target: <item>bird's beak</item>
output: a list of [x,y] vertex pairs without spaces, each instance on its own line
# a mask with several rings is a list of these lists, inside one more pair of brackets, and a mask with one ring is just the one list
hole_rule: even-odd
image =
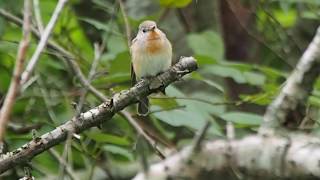
[[157,26],[152,26],[150,29],[150,31],[154,31],[156,27]]

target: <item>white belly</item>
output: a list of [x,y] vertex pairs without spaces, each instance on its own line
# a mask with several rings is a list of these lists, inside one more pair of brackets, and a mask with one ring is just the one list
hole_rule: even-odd
[[171,64],[171,57],[168,57],[168,55],[158,54],[151,54],[153,55],[146,54],[145,56],[138,60],[140,65],[141,65],[141,69],[140,72],[136,72],[136,75],[138,79],[141,79],[143,77],[154,76],[161,72],[162,72],[170,68]]
[[136,52],[134,53],[133,54],[132,61],[134,70],[137,80],[139,80],[144,77],[153,76],[170,68],[172,61],[172,49],[170,44],[167,39],[166,41],[162,42],[161,42],[163,46],[158,52],[154,53],[149,53],[147,52],[145,47],[131,49]]

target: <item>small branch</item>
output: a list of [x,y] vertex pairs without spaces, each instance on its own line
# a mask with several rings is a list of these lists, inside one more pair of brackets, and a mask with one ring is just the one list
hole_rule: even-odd
[[230,169],[236,170],[243,179],[320,179],[320,173],[319,167],[320,157],[320,140],[316,137],[293,134],[288,137],[266,136],[248,136],[239,140],[217,140],[204,143],[199,152],[195,156],[190,146],[186,147],[178,153],[174,154],[163,161],[150,166],[147,174],[140,172],[133,180],[141,180],[150,179],[150,177],[157,177],[157,180],[176,179],[221,179],[221,177],[233,177],[235,172]]
[[47,109],[48,114],[50,118],[48,119],[51,124],[54,125],[58,122],[57,120],[56,113],[55,115],[54,111],[52,107],[52,104],[49,102],[51,102],[50,98],[51,99],[49,94],[47,90],[41,77],[42,76],[38,76],[37,80],[38,86],[39,84],[40,91],[42,95],[44,102],[45,105]]
[[24,63],[29,45],[30,41],[30,37],[31,15],[31,4],[30,0],[25,0],[24,5],[24,11],[23,32],[23,36],[19,46],[15,65],[8,92],[3,103],[3,105],[0,111],[0,141],[2,141],[3,140],[8,121],[17,95],[20,89],[20,80],[21,74],[23,70]]
[[20,180],[35,180],[35,179],[32,175],[30,171],[30,168],[28,167],[24,167],[25,176],[19,179]]
[[53,156],[54,156],[54,158],[58,160],[61,165],[63,165],[67,173],[72,180],[76,180],[79,179],[76,175],[75,173],[69,165],[64,158],[61,157],[61,155],[59,155],[59,153],[53,149],[49,149],[50,154]]
[[41,16],[40,8],[39,4],[39,0],[33,0],[33,6],[35,18],[38,29],[41,34],[44,32],[43,22]]
[[157,146],[157,142],[150,137],[143,129],[132,116],[128,111],[124,110],[122,110],[120,114],[121,115],[128,120],[128,121],[138,132],[138,134],[141,134],[155,151],[159,156],[161,159],[165,159],[165,156]]
[[[92,81],[98,65],[101,58],[102,53],[104,48],[104,46],[101,46],[101,47],[96,43],[94,43],[94,58],[90,69],[89,74],[87,79],[88,83],[92,83],[90,82]],[[78,102],[76,111],[77,115],[81,113],[83,106],[83,105],[85,101],[86,95],[89,89],[85,88],[83,89],[82,89],[80,98],[79,99],[79,104]]]
[[161,89],[178,80],[183,76],[197,69],[197,64],[194,58],[190,57],[184,57],[179,62],[163,73],[149,80],[144,80],[139,82],[133,87],[128,90],[115,94],[110,101],[107,101],[96,107],[86,112],[74,117],[70,120],[51,131],[13,151],[0,156],[0,174],[11,168],[15,167],[16,165],[23,164],[31,160],[35,156],[60,143],[61,142],[66,140],[68,133],[79,133],[90,128],[98,125],[112,118],[114,114],[122,110],[126,107],[132,104],[137,103],[139,98],[146,96],[152,93],[157,92]]
[[8,130],[9,130],[16,134],[24,134],[28,133],[34,129],[37,130],[39,129],[44,125],[39,123],[37,124],[32,124],[28,125],[24,124],[23,125],[21,124],[17,124],[9,122],[8,125]]
[[175,97],[161,96],[152,96],[149,98],[154,99],[176,99],[187,100],[200,102],[214,106],[218,106],[231,105],[236,105],[236,106],[241,104],[242,103],[241,101],[231,102],[213,102],[199,98],[191,97],[177,97],[173,96]]
[[130,48],[131,42],[131,30],[127,14],[126,13],[124,5],[122,0],[117,0],[119,4],[122,16],[123,16],[123,21],[124,19],[126,33],[127,39],[127,43]]
[[36,49],[27,66],[25,70],[22,74],[20,85],[21,83],[21,85],[28,81],[34,69],[36,64],[38,61],[41,54],[43,50],[46,46],[51,33],[63,8],[65,4],[66,4],[68,0],[59,0],[51,18],[42,35],[40,39],[40,41]]
[[320,26],[313,40],[308,47],[301,58],[292,74],[288,78],[285,85],[280,93],[274,101],[269,106],[264,116],[264,123],[260,129],[260,133],[266,133],[274,130],[272,128],[277,128],[284,124],[292,123],[295,124],[295,127],[298,127],[299,122],[293,122],[288,116],[294,113],[305,112],[305,105],[310,94],[313,88],[315,82],[320,73]]
[[211,124],[208,120],[203,127],[195,137],[194,142],[192,146],[192,150],[195,154],[196,153],[201,150],[201,144],[203,141],[205,137],[206,133],[210,127],[211,125]]

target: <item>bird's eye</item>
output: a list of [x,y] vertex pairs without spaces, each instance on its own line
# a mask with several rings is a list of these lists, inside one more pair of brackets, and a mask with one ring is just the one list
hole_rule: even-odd
[[145,33],[148,31],[145,29],[142,30],[144,34]]

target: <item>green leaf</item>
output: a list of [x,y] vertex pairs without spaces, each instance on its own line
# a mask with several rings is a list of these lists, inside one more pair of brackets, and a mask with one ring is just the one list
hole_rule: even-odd
[[[188,127],[194,130],[199,130],[202,128],[206,121],[207,120],[212,120],[211,116],[204,119],[199,113],[195,113],[190,111],[178,109],[175,110],[158,112],[153,114],[155,117],[166,123],[176,127],[183,126]],[[217,125],[217,126],[212,126],[209,131],[212,134],[222,136],[221,128],[219,126],[218,128],[218,124],[214,124]]]
[[92,0],[93,3],[101,9],[107,12],[107,13],[111,13],[109,14],[113,13],[114,9],[112,2],[107,1],[103,0]]
[[308,102],[312,105],[319,107],[320,107],[320,98],[317,96],[311,96],[308,98]]
[[120,155],[126,158],[130,161],[133,161],[134,159],[134,158],[131,152],[126,149],[119,146],[111,145],[104,145],[103,148],[105,151],[111,152],[109,153]]
[[12,53],[16,53],[16,52],[18,48],[19,44],[15,42],[5,41],[1,40],[0,43],[0,50],[1,52]]
[[206,65],[215,64],[217,64],[217,62],[214,58],[207,56],[200,55],[197,54],[196,53],[195,58],[197,61],[197,63],[200,68]]
[[160,0],[160,5],[168,7],[172,7],[181,8],[186,6],[192,2],[192,0]]
[[[187,106],[182,109],[176,109],[168,111],[164,111],[153,113],[155,117],[164,122],[173,126],[183,126],[188,127],[192,129],[197,130],[201,129],[205,123],[205,122],[209,120],[213,122],[216,121],[212,118],[211,114],[216,114],[224,112],[224,106],[217,106],[213,107],[213,106],[207,103],[199,101],[192,100],[186,98],[191,97],[206,100],[212,102],[217,102],[217,101],[221,102],[221,100],[214,96],[203,93],[192,94],[192,96],[187,96],[182,92],[173,86],[169,86],[166,90],[167,96],[172,97],[183,97],[187,99],[175,99],[179,106]],[[217,123],[212,123],[215,125],[211,127],[210,131],[212,134],[221,136],[222,134],[221,129]],[[151,111],[159,110],[160,106],[151,106]],[[162,100],[166,102],[166,99]]]
[[124,37],[118,36],[110,36],[107,41],[108,54],[109,53],[116,55],[125,51],[128,51],[128,48],[127,43]]
[[219,116],[223,119],[227,121],[228,121],[243,125],[259,125],[261,124],[263,120],[262,116],[256,114],[243,112],[229,112]]
[[73,51],[76,51],[78,56],[82,57],[84,59],[92,59],[94,52],[93,54],[93,49],[92,44],[89,39],[81,25],[76,14],[72,11],[68,8],[72,8],[67,6],[67,7],[63,9],[61,16],[62,17],[64,17],[68,20],[59,19],[54,29],[54,34],[58,34],[57,35],[58,42],[62,43],[66,46],[71,46],[73,47]]
[[38,155],[37,157],[36,155],[34,159],[33,158],[33,163],[35,163],[42,168],[44,168],[48,174],[54,173],[58,173],[59,167],[59,162],[47,151],[46,151]]
[[259,71],[260,71],[264,74],[266,75],[268,80],[272,79],[276,79],[275,80],[279,78],[285,78],[289,75],[288,74],[280,71],[276,69],[268,67],[258,67]]
[[223,85],[222,87],[221,85],[217,83],[212,80],[204,78],[202,75],[196,72],[193,72],[191,76],[192,76],[192,79],[198,80],[203,82],[210,86],[215,88],[221,92],[225,92],[224,91]]
[[107,134],[95,131],[91,131],[86,133],[86,135],[90,138],[100,143],[109,143],[113,144],[126,146],[130,145],[130,143],[128,139],[124,137],[114,136],[116,135]]
[[10,72],[8,72],[2,68],[0,65],[0,80],[1,78],[0,85],[0,92],[6,92],[8,87],[9,87],[11,76]]
[[130,66],[131,60],[130,55],[128,51],[126,51],[118,54],[115,59],[111,61],[110,68],[109,72],[110,72],[111,75],[115,75],[119,73],[130,73]]
[[46,64],[51,67],[58,70],[65,70],[65,66],[60,62],[62,61],[59,61],[51,59],[47,59]]
[[110,82],[117,83],[126,81],[130,81],[129,80],[131,76],[130,75],[129,69],[127,73],[122,73],[122,72],[115,74],[111,74],[105,77],[102,82]]
[[302,15],[300,15],[304,18],[314,20],[318,20],[319,19],[319,15],[315,12],[309,11],[305,11],[307,12],[302,12]]
[[253,95],[240,95],[241,100],[245,102],[261,105],[265,106],[269,105],[272,101],[275,93],[274,93],[271,91],[268,92],[255,94]]
[[114,30],[114,27],[109,27],[107,23],[98,21],[94,19],[88,18],[78,18],[81,20],[89,24],[90,24],[96,28],[96,29],[101,30],[106,32],[110,32],[115,35],[120,36],[122,36],[122,34],[117,31]]
[[197,34],[189,34],[187,37],[187,42],[189,46],[194,52],[197,55],[206,56],[212,58],[217,61],[220,61],[224,59],[224,48],[223,41],[220,35],[217,33],[213,31],[205,31],[205,32]]
[[168,108],[166,109],[177,107],[178,105],[175,99],[168,99],[164,100],[160,98],[161,99],[154,98],[150,98],[150,103],[153,105],[160,107],[160,109],[163,108]]
[[275,11],[274,14],[275,17],[282,26],[286,28],[291,27],[296,23],[297,19],[297,11],[295,10],[290,10],[286,12],[285,12],[278,10],[279,11]]
[[266,81],[266,77],[263,74],[255,72],[244,72],[243,74],[249,84],[254,85],[260,86],[264,85],[265,81]]
[[5,31],[6,27],[6,22],[1,16],[0,19],[0,38],[1,38]]
[[222,77],[227,77],[231,78],[238,83],[245,83],[247,82],[246,78],[241,71],[240,71],[236,69],[231,67],[227,67],[219,65],[212,65],[210,66],[206,66],[203,70],[203,72],[213,74]]

